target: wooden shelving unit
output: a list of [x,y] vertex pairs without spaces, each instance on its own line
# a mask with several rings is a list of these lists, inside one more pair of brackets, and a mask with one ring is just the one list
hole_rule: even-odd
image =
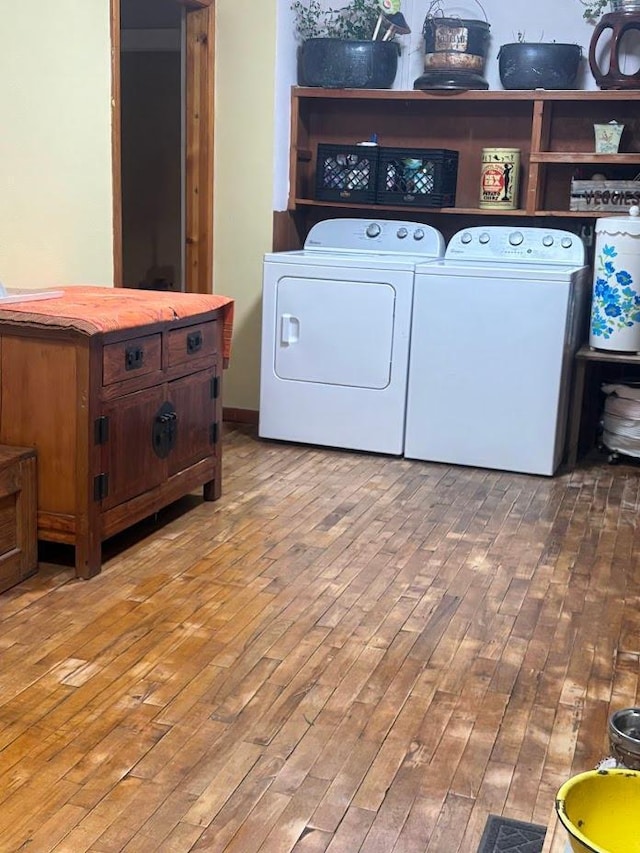
[[[605,172],[607,177],[633,179],[640,171],[640,91],[475,91],[442,94],[419,91],[377,90],[334,90],[296,87],[292,88],[292,112],[289,209],[302,225],[302,231],[331,210],[334,215],[363,215],[364,211],[375,210],[377,214],[432,220],[435,215],[457,215],[469,220],[479,216],[527,218],[561,217],[569,220],[594,220],[602,212],[569,211],[571,179],[578,171],[587,178],[595,172]],[[459,151],[456,207],[436,209],[411,206],[371,205],[316,201],[314,195],[317,143],[351,144],[368,138],[375,132],[381,145],[393,147],[448,148]],[[483,147],[515,147],[521,150],[520,205],[515,211],[479,209],[481,151]],[[613,119],[626,124],[619,155],[594,154],[594,123],[604,123]]]

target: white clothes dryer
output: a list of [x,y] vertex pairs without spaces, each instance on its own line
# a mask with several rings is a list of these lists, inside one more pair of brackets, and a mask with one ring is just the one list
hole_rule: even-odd
[[323,221],[312,227],[301,251],[269,253],[264,257],[259,428],[260,437],[398,455],[403,453],[409,347],[415,264],[439,258],[444,254],[444,238],[435,228],[414,222],[344,218]]
[[409,458],[552,476],[560,463],[564,452],[570,381],[575,353],[586,334],[589,280],[582,239],[568,231],[529,227],[472,227],[454,234],[441,261],[416,269],[407,406],[405,454]]

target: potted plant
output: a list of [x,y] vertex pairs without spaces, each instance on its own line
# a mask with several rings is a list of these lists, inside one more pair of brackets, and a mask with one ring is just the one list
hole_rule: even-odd
[[399,50],[395,35],[410,32],[399,10],[399,0],[350,0],[340,8],[324,7],[319,0],[295,0],[292,4],[296,34],[300,44],[298,55],[298,84],[305,86],[318,86],[332,88],[391,88],[396,74]]
[[577,44],[549,42],[527,42],[523,33],[518,33],[518,41],[500,46],[498,55],[499,75],[504,89],[540,89],[557,90],[574,88],[583,49]]
[[587,20],[591,22],[597,21],[609,5],[609,0],[580,0],[580,2],[583,6],[583,17]]
[[588,21],[594,23],[598,21],[602,14],[608,11],[616,12],[623,11],[631,11],[635,12],[640,11],[640,0],[578,0],[584,8],[583,13],[583,17]]

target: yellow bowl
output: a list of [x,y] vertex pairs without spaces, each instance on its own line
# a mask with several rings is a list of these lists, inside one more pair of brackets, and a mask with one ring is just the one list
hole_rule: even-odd
[[557,793],[556,806],[558,816],[568,833],[572,850],[577,853],[640,853],[640,771],[619,768],[607,770],[593,770],[576,775],[563,784]]

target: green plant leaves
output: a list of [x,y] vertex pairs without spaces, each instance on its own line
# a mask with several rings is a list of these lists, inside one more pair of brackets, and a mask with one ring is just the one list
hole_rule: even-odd
[[294,0],[291,5],[295,18],[296,33],[301,41],[311,38],[327,37],[351,40],[371,40],[380,12],[378,0],[351,0],[344,7],[323,9],[318,0]]

